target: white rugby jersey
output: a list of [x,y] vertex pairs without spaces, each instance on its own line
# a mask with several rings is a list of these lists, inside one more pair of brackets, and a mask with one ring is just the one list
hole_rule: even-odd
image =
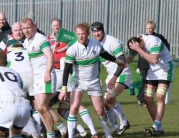
[[7,67],[11,68],[18,72],[27,72],[32,71],[32,66],[30,61],[29,58],[27,51],[28,50],[22,49],[19,49],[15,50],[10,50],[12,51],[7,54],[7,59],[8,63]]
[[104,52],[104,50],[102,46],[99,41],[98,41],[94,39],[89,39],[87,47],[77,42],[67,49],[66,56],[66,63],[69,63],[74,65],[74,69],[75,77],[81,80],[91,80],[96,79],[99,75],[99,55]]
[[[159,54],[159,58],[157,64],[155,65],[150,63],[150,67],[152,68],[156,68],[156,66],[162,66],[169,62],[170,61],[172,61],[172,57],[166,46],[164,44],[158,37],[151,35],[140,35],[144,40],[144,51],[150,54]],[[133,55],[134,55],[136,54],[130,53],[128,54]]]
[[5,67],[0,67],[0,99],[7,98],[23,97],[27,97],[26,96],[25,92],[23,92],[22,87],[23,87],[22,85],[22,81],[18,73],[16,72],[12,69]]
[[43,35],[37,32],[36,33],[29,41],[27,38],[26,38],[24,42],[24,46],[27,50],[28,54],[30,58],[30,60],[32,64],[33,72],[34,74],[38,74],[45,73],[47,66],[47,58],[44,54],[44,52],[46,49],[50,49],[50,44],[46,36]]
[[[101,42],[102,45],[105,50],[113,56],[117,57],[116,58],[121,55],[124,54],[123,51],[123,43],[119,40],[118,39],[106,34],[105,35],[102,41]],[[119,66],[115,63],[108,60],[106,60],[100,57],[100,60],[101,62],[105,67],[109,75],[110,74],[114,74],[116,71],[118,67]],[[129,70],[128,64],[126,68],[125,68],[121,74],[123,74]]]

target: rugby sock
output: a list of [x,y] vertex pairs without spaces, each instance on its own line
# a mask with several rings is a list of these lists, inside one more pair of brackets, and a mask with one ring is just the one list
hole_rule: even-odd
[[[61,117],[65,119],[66,121],[69,115],[69,110],[66,110],[61,113]],[[77,122],[77,124],[76,128],[80,133],[85,132],[84,128]]]
[[69,110],[65,110],[59,115],[62,115],[60,116],[66,120],[68,119],[69,114]]
[[113,108],[114,111],[119,118],[120,120],[120,124],[125,125],[127,124],[127,121],[124,115],[123,111],[119,102],[117,102],[117,103]]
[[86,109],[83,110],[79,112],[79,113],[83,121],[88,127],[89,128],[92,135],[97,134],[97,132],[94,126],[92,119],[88,110]]
[[55,138],[55,132],[54,131],[53,132],[49,132],[45,133],[47,134],[47,138]]
[[60,131],[61,135],[68,133],[67,132],[67,128],[61,120],[61,123],[60,124],[56,126],[59,131]]
[[41,136],[41,119],[39,114],[34,108],[32,112],[34,113],[32,113],[32,117],[33,117],[36,130],[39,136],[40,134]]
[[36,130],[33,119],[30,117],[28,121],[28,122],[24,128],[23,127],[22,133],[27,133],[30,137],[30,135],[34,137],[38,137],[39,136]]
[[68,138],[74,138],[74,135],[76,130],[77,120],[77,116],[69,115],[68,118],[67,122],[68,130]]
[[99,120],[105,132],[105,134],[106,138],[109,136],[111,136],[110,129],[109,128],[108,119],[107,114],[105,118],[100,118],[99,116]]
[[154,131],[158,131],[160,127],[161,130],[161,122],[159,120],[155,120],[153,123],[153,126],[152,127],[156,130]]
[[113,109],[109,109],[108,111],[107,109],[107,114],[109,119],[112,124],[113,129],[114,131],[118,129],[118,125],[117,118],[116,114]]

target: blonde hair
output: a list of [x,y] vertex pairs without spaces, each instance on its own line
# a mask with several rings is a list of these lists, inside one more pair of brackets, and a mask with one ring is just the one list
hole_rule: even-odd
[[75,28],[76,30],[77,28],[87,31],[85,32],[89,32],[90,26],[88,23],[84,22],[77,24]]
[[32,19],[28,18],[25,18],[20,22],[24,24],[28,22],[30,22],[34,27],[35,25]]
[[145,25],[146,27],[149,23],[151,25],[154,30],[155,30],[156,26],[156,24],[153,20],[149,20],[147,21],[146,21]]

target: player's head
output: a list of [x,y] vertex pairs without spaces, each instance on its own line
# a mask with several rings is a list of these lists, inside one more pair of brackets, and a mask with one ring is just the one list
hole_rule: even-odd
[[133,51],[130,47],[130,45],[128,44],[135,42],[139,43],[140,47],[143,47],[144,45],[143,39],[142,36],[138,36],[140,37],[131,37],[127,42],[127,46],[129,50]]
[[59,30],[61,27],[61,23],[60,19],[56,18],[53,18],[51,21],[51,26],[56,36],[58,34]]
[[146,31],[148,35],[154,34],[153,33],[156,27],[156,23],[152,20],[148,20],[145,25]]
[[78,38],[78,42],[84,45],[87,45],[88,43],[88,37],[90,33],[89,32],[90,27],[88,23],[84,22],[82,23],[80,23],[76,25],[75,30],[76,28],[76,33]]
[[5,17],[5,13],[1,12],[0,13],[0,28],[1,28],[5,27],[7,20],[6,15]]
[[11,47],[11,51],[20,50],[22,50],[24,48],[22,44],[21,43],[17,43],[15,44]]
[[93,23],[92,22],[91,28],[94,38],[98,40],[98,41],[102,41],[104,37],[104,27],[102,23],[97,21]]
[[18,41],[20,41],[24,39],[24,35],[22,31],[21,24],[20,22],[17,22],[13,24],[12,27],[12,34],[14,39]]
[[7,64],[7,57],[6,53],[2,50],[0,48],[0,66],[4,66],[4,68]]
[[24,18],[21,22],[21,24],[22,30],[26,38],[31,39],[35,34],[37,29],[36,26],[32,20],[33,19],[28,18]]

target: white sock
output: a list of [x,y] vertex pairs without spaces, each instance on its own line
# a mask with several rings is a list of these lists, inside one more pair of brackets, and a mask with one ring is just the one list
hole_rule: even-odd
[[56,126],[59,131],[60,131],[61,135],[64,135],[62,134],[67,133],[67,128],[62,121],[60,124]]
[[111,136],[111,133],[109,127],[107,114],[105,119],[104,117],[104,119],[99,117],[99,120],[104,130],[105,134],[106,137]]
[[68,130],[68,138],[74,138],[75,130],[76,130],[77,120],[77,116],[69,115],[67,122]]
[[160,121],[159,120],[155,120],[153,123],[153,126],[152,127],[156,130],[154,131],[162,130],[162,126]]
[[41,119],[39,113],[35,110],[33,110],[33,112],[32,116],[34,120],[35,127],[38,134],[39,135],[41,135],[41,128],[42,130],[41,123]]
[[120,103],[117,102],[117,103],[113,108],[114,111],[119,118],[120,120],[120,124],[125,125],[127,124],[127,121],[125,117],[121,106]]
[[116,114],[113,109],[109,109],[108,111],[107,109],[107,114],[109,119],[112,124],[113,129],[114,131],[118,129],[118,125],[117,118]]
[[49,132],[45,133],[47,134],[47,138],[55,138],[55,132],[54,131],[53,132]]
[[32,117],[30,117],[27,124],[23,129],[22,132],[26,133],[30,136],[31,135],[33,137],[37,137],[41,135],[38,135],[38,134],[35,127],[34,120],[33,121]]
[[83,110],[79,112],[79,113],[83,121],[88,127],[89,128],[92,135],[97,134],[97,132],[94,126],[92,119],[88,110],[86,109]]

